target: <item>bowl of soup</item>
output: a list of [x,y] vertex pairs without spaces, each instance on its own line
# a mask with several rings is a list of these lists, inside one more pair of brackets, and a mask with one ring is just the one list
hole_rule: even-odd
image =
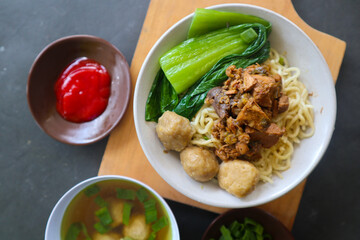
[[113,240],[125,239],[144,240],[150,239],[161,240],[180,239],[178,227],[174,216],[170,208],[163,198],[151,188],[142,182],[126,177],[109,175],[94,177],[86,180],[78,184],[65,193],[55,206],[48,220],[45,232],[45,240],[68,240],[72,239]]

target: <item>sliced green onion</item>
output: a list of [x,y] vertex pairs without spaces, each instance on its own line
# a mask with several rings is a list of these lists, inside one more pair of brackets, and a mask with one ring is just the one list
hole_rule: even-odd
[[152,232],[148,238],[147,240],[155,240],[156,238],[156,232]]
[[103,234],[109,231],[112,228],[108,225],[106,225],[106,226],[101,223],[102,222],[98,222],[94,224],[94,229],[98,232],[102,234]]
[[96,204],[100,207],[107,207],[108,205],[108,204],[102,197],[98,196],[94,199],[94,200]]
[[106,226],[107,225],[111,224],[113,221],[113,220],[109,211],[107,207],[104,207],[100,209],[95,212],[95,214],[99,219],[102,224]]
[[81,223],[82,229],[82,231],[85,237],[85,240],[91,240],[91,239],[90,235],[89,235],[85,224],[83,223]]
[[254,232],[249,229],[245,229],[245,232],[242,238],[242,239],[247,240],[257,240],[257,238]]
[[135,198],[135,191],[130,189],[116,189],[117,193],[117,198],[122,199],[130,200],[134,200]]
[[146,222],[147,224],[156,221],[157,217],[156,203],[155,199],[149,199],[142,204],[144,204],[145,214]]
[[82,228],[80,223],[74,223],[72,224],[71,224],[66,234],[65,239],[66,240],[76,240],[81,231]]
[[94,184],[90,186],[85,189],[84,192],[86,196],[90,197],[96,194],[100,191],[100,187],[98,185]]
[[209,138],[205,135],[202,137],[206,140],[209,140]]
[[153,232],[157,232],[161,230],[163,228],[168,225],[168,221],[166,217],[164,216],[163,216],[154,223],[151,228],[152,228]]
[[240,36],[246,43],[250,43],[256,39],[258,35],[253,28],[250,28],[246,30],[240,34]]
[[279,58],[279,62],[283,67],[285,65],[284,58],[282,57]]
[[138,189],[136,193],[136,195],[140,202],[144,202],[148,197],[148,194],[146,189],[142,187],[143,188]]
[[131,203],[126,202],[124,203],[123,212],[123,223],[126,225],[130,224],[129,223],[131,212],[132,207],[133,207]]

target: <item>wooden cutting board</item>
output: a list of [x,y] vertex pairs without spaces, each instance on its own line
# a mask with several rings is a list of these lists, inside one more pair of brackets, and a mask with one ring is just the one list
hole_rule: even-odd
[[[290,0],[245,0],[241,1],[213,0],[151,0],[131,65],[132,93],[130,103],[126,113],[120,123],[112,132],[107,145],[98,174],[103,175],[111,174],[128,176],[139,180],[147,184],[153,188],[164,197],[173,200],[208,210],[220,213],[229,210],[209,206],[202,204],[188,198],[175,190],[162,179],[152,167],[146,158],[139,143],[135,129],[133,117],[133,93],[137,77],[143,62],[146,56],[151,48],[162,34],[175,23],[182,18],[193,12],[197,8],[202,8],[223,3],[232,3],[236,2],[257,5],[274,11],[282,15],[290,20],[302,29],[315,43],[320,49],[328,64],[332,74],[334,81],[336,81],[344,54],[346,46],[345,42],[336,38],[316,30],[307,25],[297,14]],[[293,224],[303,191],[305,184],[305,180],[294,189],[282,197],[259,207],[271,213],[291,229]]]

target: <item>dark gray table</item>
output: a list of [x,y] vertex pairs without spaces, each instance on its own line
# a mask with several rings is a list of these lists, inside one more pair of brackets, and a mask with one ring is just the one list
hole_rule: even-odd
[[[106,145],[107,139],[88,146],[71,146],[57,142],[40,130],[35,123],[28,109],[26,98],[27,75],[31,65],[37,54],[50,42],[64,36],[74,34],[92,34],[108,40],[121,50],[129,62],[131,61],[149,2],[145,0],[109,0],[105,1],[85,0],[41,0],[32,1],[24,0],[1,0],[0,5],[0,207],[0,239],[42,239],[49,214],[57,201],[70,187],[85,179],[96,175]],[[360,38],[360,1],[320,0],[294,0],[295,7],[301,17],[310,25],[317,29],[335,36],[347,42],[347,49],[336,87],[338,104],[336,128],[328,150],[318,166],[308,179],[293,230],[296,239],[360,239],[360,160],[360,110],[360,68],[359,64],[360,48],[359,42]],[[169,201],[178,222],[182,239],[198,239],[216,214]]]

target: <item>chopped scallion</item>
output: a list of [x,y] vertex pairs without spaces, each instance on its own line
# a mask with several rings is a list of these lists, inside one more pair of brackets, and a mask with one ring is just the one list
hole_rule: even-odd
[[76,240],[82,229],[81,224],[79,223],[74,223],[72,224],[71,224],[66,234],[65,239],[66,240]]
[[85,189],[84,192],[86,196],[90,197],[96,194],[100,191],[100,187],[98,185],[94,184],[90,186]]
[[285,65],[284,58],[282,57],[279,58],[279,63],[284,66]]
[[96,204],[100,207],[106,207],[108,206],[107,202],[102,198],[103,197],[97,196],[94,200]]
[[104,207],[100,209],[95,212],[95,214],[99,219],[102,224],[106,226],[107,225],[111,224],[113,221],[113,220],[109,211],[107,207]]
[[152,232],[148,238],[147,240],[155,240],[156,238],[156,232]]
[[157,217],[156,203],[155,199],[149,199],[142,204],[144,204],[145,214],[146,222],[147,224],[156,221]]
[[148,197],[148,194],[146,189],[142,187],[143,188],[138,189],[136,193],[136,195],[140,202],[144,202]]
[[123,223],[126,225],[130,224],[129,223],[131,212],[132,207],[133,207],[131,203],[126,202],[124,203],[123,212]]
[[85,224],[83,223],[81,223],[82,229],[82,231],[85,237],[85,240],[91,240],[91,239],[90,235],[89,235]]
[[117,198],[122,199],[130,200],[134,200],[135,198],[135,191],[130,189],[116,189],[117,193]]
[[164,216],[163,216],[154,223],[151,228],[152,228],[153,232],[157,232],[161,230],[163,228],[168,225],[168,221],[166,217]]
[[220,231],[222,234],[223,240],[233,240],[233,238],[232,238],[230,230],[223,225],[220,227]]
[[108,225],[106,226],[101,223],[102,222],[98,222],[94,224],[94,229],[98,232],[102,234],[103,234],[109,231],[110,230],[110,226]]

